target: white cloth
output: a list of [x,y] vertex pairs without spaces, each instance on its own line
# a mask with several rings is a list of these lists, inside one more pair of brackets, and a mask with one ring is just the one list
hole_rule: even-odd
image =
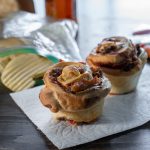
[[150,73],[150,67],[146,66],[143,72],[136,91],[129,94],[118,96],[108,96],[105,101],[103,114],[101,118],[94,123],[86,125],[70,126],[67,122],[63,121],[59,121],[57,122],[52,119],[51,115],[52,115],[50,111],[42,105],[39,99],[39,92],[42,86],[27,90],[11,94],[11,96],[17,104],[34,124],[36,125],[38,129],[42,131],[47,137],[50,141],[60,149],[66,148],[96,140],[106,136],[121,132],[142,125],[150,120],[150,94],[149,90],[150,86],[150,81],[149,77]]

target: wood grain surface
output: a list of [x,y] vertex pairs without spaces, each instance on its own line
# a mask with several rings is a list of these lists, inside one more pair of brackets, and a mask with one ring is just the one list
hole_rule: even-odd
[[[57,150],[57,148],[38,130],[23,113],[13,101],[9,95],[5,94],[4,95],[0,95],[0,150]],[[71,148],[65,149],[68,150],[99,150],[97,149],[106,150],[149,150],[150,148],[150,122],[148,122],[148,123],[142,126],[125,132],[100,139],[96,141],[85,144]]]

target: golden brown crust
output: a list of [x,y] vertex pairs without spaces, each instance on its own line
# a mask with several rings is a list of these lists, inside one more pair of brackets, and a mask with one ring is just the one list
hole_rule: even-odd
[[[96,116],[100,115],[100,111],[95,110],[95,116],[90,116],[87,120],[87,115],[86,117],[85,113],[81,113],[82,117],[80,118],[79,112],[83,112],[90,109],[90,111],[94,113],[94,107],[91,111],[91,107],[95,106],[99,101],[103,100],[105,96],[109,93],[110,89],[110,84],[108,80],[106,78],[102,77],[98,77],[96,78],[101,78],[96,82],[90,82],[90,86],[84,86],[87,87],[83,90],[75,92],[75,93],[71,91],[66,91],[65,87],[58,81],[61,81],[60,78],[64,72],[63,73],[63,69],[67,66],[71,66],[71,70],[73,66],[79,66],[78,70],[83,69],[79,74],[79,72],[75,75],[73,71],[71,74],[70,70],[66,71],[68,68],[65,70],[66,72],[65,78],[70,82],[74,85],[74,82],[80,83],[80,81],[83,81],[82,75],[86,72],[88,74],[89,72],[89,76],[85,79],[90,81],[94,78],[91,71],[88,66],[85,65],[81,63],[67,62],[61,62],[59,63],[54,65],[50,67],[44,76],[44,82],[46,86],[41,90],[40,97],[41,101],[46,107],[50,108],[52,112],[57,113],[54,115],[58,117],[56,118],[62,118],[59,116],[63,116],[67,119],[71,115],[70,119],[74,117],[74,120],[84,122],[88,122],[94,120]],[[51,73],[52,73],[54,69],[60,68],[61,67],[61,73],[58,71],[59,76],[57,76],[57,82],[51,77]],[[71,114],[66,117],[64,116],[66,116],[66,114]],[[100,80],[101,82],[98,81]]]
[[133,45],[131,41],[124,37],[112,37],[110,38],[104,39],[89,55],[87,58],[87,63],[95,69],[95,70],[100,67],[111,69],[119,70],[124,71],[128,71],[132,70],[132,68],[136,67],[141,63],[139,57],[138,59],[136,47]]
[[[87,62],[93,69],[94,70],[101,69],[104,74],[110,81],[112,85],[112,87],[110,93],[111,94],[123,94],[128,93],[136,89],[137,84],[141,73],[145,63],[146,63],[147,59],[147,55],[145,51],[142,48],[138,49],[133,45],[131,41],[123,37],[112,37],[116,40],[119,41],[124,42],[123,45],[127,46],[122,48],[113,47],[114,49],[112,50],[108,49],[111,51],[106,50],[106,53],[97,53],[93,54],[93,51],[87,58]],[[104,50],[103,51],[108,48],[114,44],[110,44],[108,40],[108,46],[105,45],[102,50]],[[106,42],[105,44],[107,44],[107,42],[104,40]],[[124,41],[120,41],[123,40],[124,38]],[[116,44],[115,46],[118,44],[114,43]]]
[[50,108],[52,112],[56,112],[55,113],[59,111],[59,105],[53,95],[52,91],[48,89],[45,87],[41,90],[39,97],[41,101],[42,104],[46,107]]
[[147,62],[147,55],[145,51],[143,50],[145,49],[141,49],[141,53],[138,57],[139,61],[138,59],[139,63],[138,64],[133,67],[133,68],[128,71],[123,71],[122,68],[118,69],[111,68],[102,66],[99,66],[92,63],[93,62],[88,59],[87,58],[87,62],[93,69],[95,71],[98,69],[100,69],[106,74],[118,76],[118,75],[123,76],[129,76],[136,73],[142,69],[144,64]]
[[[69,62],[71,63],[65,62],[61,62],[49,68],[49,70],[45,73],[44,77],[44,81],[47,88],[53,92],[54,97],[55,97],[62,108],[63,109],[67,111],[75,111],[84,109],[91,106],[93,104],[102,97],[105,97],[108,93],[110,89],[110,85],[108,80],[104,78],[103,81],[102,85],[94,85],[91,87],[83,91],[79,92],[75,94],[74,94],[70,92],[66,92],[59,84],[55,83],[49,78],[49,74],[53,68],[59,67],[63,65],[67,65],[78,64],[80,65],[80,63],[75,63]],[[100,87],[101,86],[103,87]]]
[[112,74],[112,73],[109,69],[109,72],[105,73],[104,73],[106,77],[110,79],[112,86],[112,90],[111,88],[110,94],[116,94],[114,95],[120,94],[124,94],[129,93],[135,90],[138,83],[138,81],[140,77],[140,75],[144,66],[147,61],[147,56],[146,52],[142,49],[141,50],[141,55],[140,53],[139,58],[141,62],[139,66],[139,68],[134,67],[133,69],[127,72],[120,72],[122,73],[115,75],[117,74]]
[[100,100],[91,107],[87,109],[85,109],[81,111],[71,112],[65,111],[63,110],[53,114],[56,119],[61,119],[72,120],[78,123],[90,123],[94,121],[100,116],[101,116],[103,109],[104,99],[102,99]]

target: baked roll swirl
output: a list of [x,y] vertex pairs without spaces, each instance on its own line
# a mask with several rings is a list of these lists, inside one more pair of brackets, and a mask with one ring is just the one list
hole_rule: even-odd
[[110,90],[111,85],[109,81],[104,77],[103,76],[100,71],[93,73],[87,64],[75,62],[58,62],[60,63],[54,65],[50,67],[46,73],[45,72],[44,79],[45,87],[41,90],[40,97],[41,101],[43,105],[51,109],[55,118],[60,119],[64,118],[62,119],[72,120],[78,122],[90,122],[96,119],[102,113],[102,109],[104,101],[104,97],[106,97]]
[[93,70],[101,69],[104,73],[105,76],[111,81],[112,87],[111,92],[109,93],[116,94],[122,94],[127,93],[132,91],[136,88],[138,80],[144,65],[145,64],[147,59],[147,55],[145,51],[142,49],[138,47],[138,48],[133,44],[131,40],[130,40],[125,37],[121,37],[117,36],[119,37],[112,37],[104,39],[89,55],[86,60],[89,65],[93,68]]

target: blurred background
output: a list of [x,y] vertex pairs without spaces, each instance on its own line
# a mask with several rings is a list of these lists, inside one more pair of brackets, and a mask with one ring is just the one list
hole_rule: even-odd
[[[55,64],[60,59],[67,61],[84,61],[93,48],[104,38],[112,36],[126,36],[132,40],[136,44],[142,45],[148,53],[150,59],[150,16],[149,18],[150,10],[150,0],[0,0],[0,79],[7,68],[6,66],[10,63],[12,59],[12,55],[15,55],[19,53],[35,53],[43,56],[47,58]],[[41,75],[42,79],[45,69]]]
[[[42,17],[48,16],[52,17],[56,19],[63,19],[67,18],[69,19],[73,19],[77,22],[79,26],[78,39],[78,44],[81,51],[80,52],[84,59],[87,54],[92,48],[104,37],[115,35],[130,35],[134,31],[141,26],[147,27],[150,21],[150,16],[149,18],[150,10],[150,0],[60,0],[25,0],[27,1],[21,0],[0,0],[1,5],[0,6],[0,14],[4,16],[11,12],[19,10],[19,9],[35,13]],[[7,8],[4,9],[4,4]],[[8,7],[10,3],[10,8]]]
[[[79,23],[79,31],[83,31],[78,33],[80,37],[79,46],[81,50],[87,49],[87,51],[88,51],[94,47],[97,43],[99,43],[102,38],[117,35],[127,36],[131,36],[134,31],[138,30],[149,29],[150,17],[149,18],[150,10],[150,1],[148,0],[77,0],[77,16]],[[135,41],[139,40],[143,42],[147,41],[147,37],[137,37],[135,38],[131,37]],[[149,36],[148,38],[148,42],[150,40]]]
[[[80,49],[80,53],[83,58],[87,56],[90,50],[98,43],[99,43],[102,38],[115,35],[119,35],[130,36],[134,31],[149,28],[150,16],[149,18],[150,10],[150,0],[62,0],[61,2],[58,0],[33,0],[35,11],[38,15],[43,17],[47,15],[48,16],[52,16],[58,19],[62,19],[66,18],[73,19],[77,21],[79,26],[78,39],[78,44]],[[145,37],[137,38],[141,42],[143,39],[145,43]],[[21,5],[21,0],[19,0],[19,1]],[[28,5],[23,5],[24,7]],[[23,6],[22,8],[26,10]],[[147,37],[146,40],[147,42]]]

